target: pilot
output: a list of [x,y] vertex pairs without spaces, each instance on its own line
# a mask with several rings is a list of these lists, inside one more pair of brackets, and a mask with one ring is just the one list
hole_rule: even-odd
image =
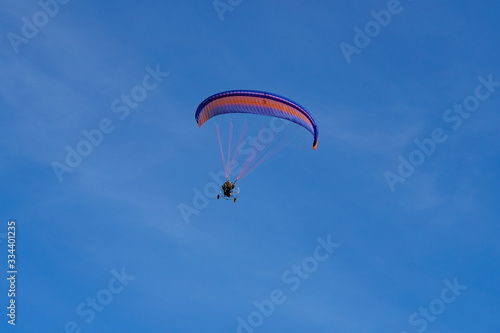
[[223,189],[224,196],[229,197],[230,197],[235,186],[233,182],[232,184],[230,181],[226,181],[222,186],[222,191]]

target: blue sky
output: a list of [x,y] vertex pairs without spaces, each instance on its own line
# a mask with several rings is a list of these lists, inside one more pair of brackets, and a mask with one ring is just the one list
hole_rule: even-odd
[[[49,16],[36,1],[6,1],[0,5],[1,130],[0,147],[1,219],[0,244],[6,277],[7,220],[17,220],[17,251],[16,328],[6,322],[8,281],[1,282],[2,331],[35,332],[361,332],[499,332],[499,200],[500,48],[499,2],[495,1],[324,1],[219,1],[219,14],[212,1],[155,2],[136,4],[69,1],[65,4],[42,0]],[[313,114],[320,130],[318,149],[289,150],[242,180],[237,204],[195,195],[214,181],[210,175],[222,169],[215,127],[210,122],[198,129],[193,116],[200,101],[217,92],[233,89],[270,91],[297,101]],[[89,153],[67,164],[68,148]],[[297,139],[310,146],[313,137],[300,128]],[[84,135],[99,130],[92,145]],[[358,50],[346,57],[341,45]],[[65,165],[66,171],[57,175],[53,165]],[[186,219],[181,207],[197,210]],[[141,101],[122,100],[132,93]]]

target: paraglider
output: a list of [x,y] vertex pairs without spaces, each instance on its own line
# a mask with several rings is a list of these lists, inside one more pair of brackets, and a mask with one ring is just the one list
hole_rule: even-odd
[[[218,93],[207,98],[198,106],[195,115],[195,119],[199,127],[212,118],[219,115],[230,114],[251,114],[279,118],[293,122],[301,126],[310,132],[313,136],[313,149],[316,149],[318,142],[318,131],[316,123],[313,117],[305,108],[289,99],[273,94],[264,92],[245,90],[235,90]],[[247,175],[287,144],[280,144],[277,148],[265,153],[259,155],[260,161],[250,161],[246,160],[234,182],[227,180],[241,149],[236,151],[232,160],[230,160],[231,146],[232,122],[231,124],[229,138],[230,138],[229,149],[227,156],[227,164],[225,160],[217,124],[216,125],[224,168],[226,180],[221,186],[220,192],[217,198],[232,199],[235,203],[239,190],[236,181]],[[242,131],[239,142],[241,142],[244,132]]]
[[232,183],[231,181],[227,180],[226,180],[224,184],[221,187],[221,189],[219,195],[217,195],[217,199],[218,199],[222,196],[224,199],[229,200],[233,199],[234,202],[236,202],[236,198],[239,193],[239,188],[236,184],[236,181]]

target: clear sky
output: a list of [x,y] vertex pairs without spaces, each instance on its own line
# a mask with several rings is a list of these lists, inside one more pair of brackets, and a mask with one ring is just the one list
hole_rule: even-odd
[[[473,1],[384,0],[380,1],[287,1],[213,0],[129,2],[117,1],[19,0],[0,3],[0,109],[0,197],[1,332],[342,332],[347,333],[498,332],[500,328],[500,248],[498,241],[500,234],[500,130],[500,2],[491,0]],[[305,149],[289,150],[241,180],[237,203],[215,199],[213,176],[223,170],[214,123],[198,128],[193,116],[199,103],[212,94],[233,88],[269,91],[295,100],[313,113],[319,128],[319,144],[313,152],[311,134],[300,128],[295,130]],[[16,326],[8,325],[7,221],[16,220]],[[229,130],[221,125],[223,140]]]

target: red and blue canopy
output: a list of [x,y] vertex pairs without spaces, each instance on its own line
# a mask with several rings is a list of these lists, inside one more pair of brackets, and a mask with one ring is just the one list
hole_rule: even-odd
[[211,96],[204,100],[198,107],[195,116],[196,121],[200,127],[208,120],[215,116],[228,113],[248,113],[252,114],[276,117],[286,119],[304,127],[314,136],[313,149],[316,149],[318,138],[318,129],[315,121],[309,112],[300,105],[286,98],[273,94],[264,92],[244,90],[234,90],[219,93]]

